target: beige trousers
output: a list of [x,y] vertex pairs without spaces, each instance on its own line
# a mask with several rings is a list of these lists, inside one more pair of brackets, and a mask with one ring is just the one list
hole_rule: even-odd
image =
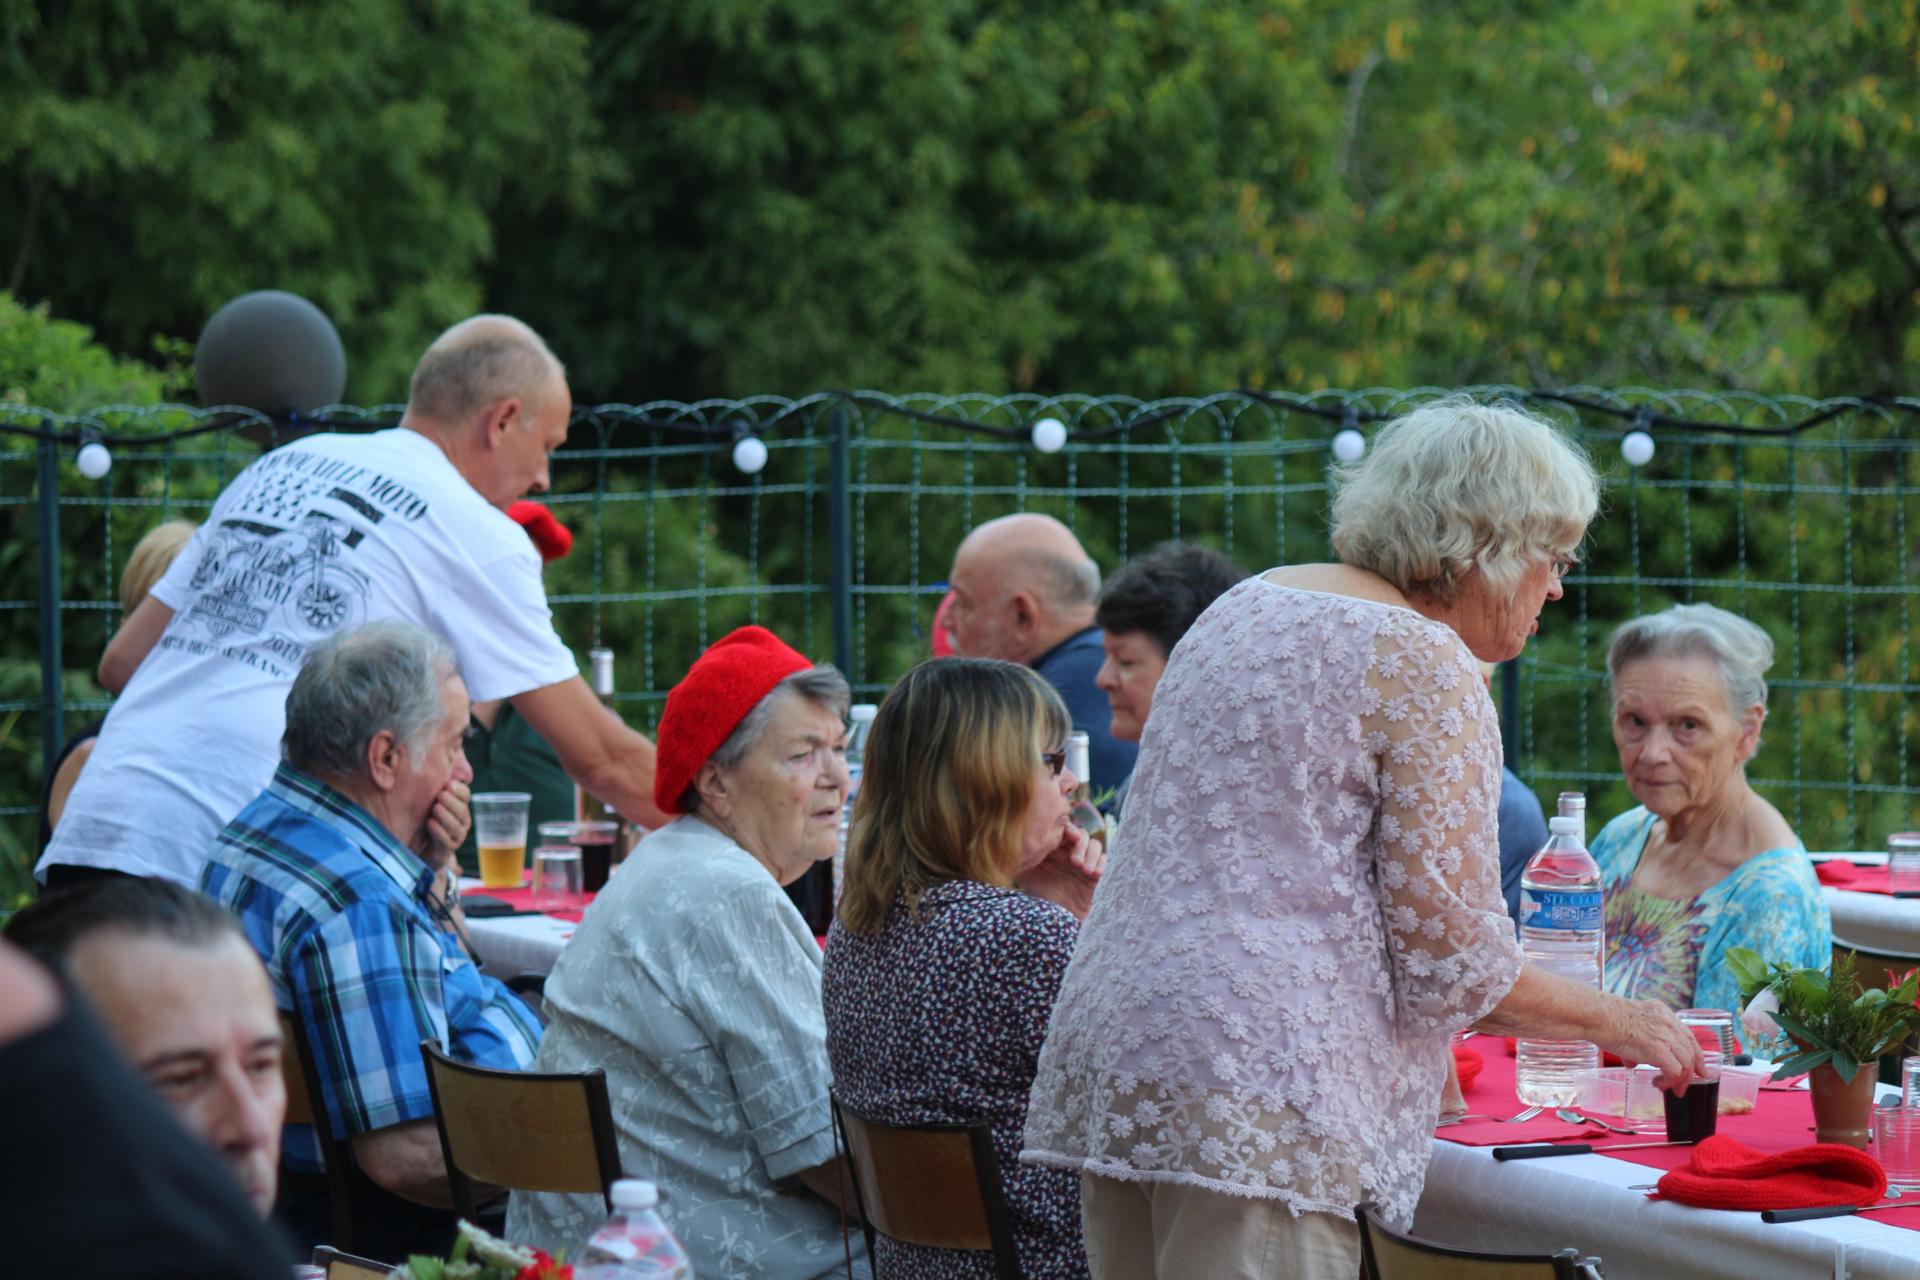
[[1083,1231],[1093,1280],[1356,1280],[1361,1262],[1355,1222],[1316,1212],[1295,1216],[1285,1204],[1164,1182],[1132,1182],[1083,1173],[1081,1177]]

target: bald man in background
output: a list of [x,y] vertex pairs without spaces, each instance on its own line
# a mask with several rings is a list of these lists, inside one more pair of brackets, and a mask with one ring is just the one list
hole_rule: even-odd
[[[311,435],[261,456],[227,486],[191,543],[116,634],[100,665],[101,684],[120,694],[36,873],[50,888],[113,873],[160,877],[196,889],[214,835],[271,781],[279,756],[286,694],[308,648],[329,635],[388,617],[416,623],[448,640],[474,700],[505,699],[554,748],[570,777],[628,817],[652,826],[667,821],[651,803],[654,746],[597,702],[551,623],[536,550],[505,510],[516,499],[548,489],[548,458],[567,438],[572,403],[563,368],[534,330],[509,316],[482,315],[458,323],[434,341],[415,368],[404,418],[389,431]],[[466,786],[450,782],[447,801],[465,820]]]
[[1061,693],[1074,728],[1089,733],[1093,795],[1117,789],[1131,774],[1138,746],[1111,736],[1111,705],[1094,681],[1104,660],[1101,630],[1093,624],[1101,573],[1074,536],[1059,520],[1040,514],[1022,513],[991,520],[973,529],[956,550],[950,578],[952,598],[946,621],[956,650],[966,656],[1003,659],[1031,667]]

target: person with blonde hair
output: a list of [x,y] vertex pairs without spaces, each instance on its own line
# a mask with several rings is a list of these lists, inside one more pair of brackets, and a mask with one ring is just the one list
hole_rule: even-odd
[[[122,623],[135,612],[199,528],[190,520],[174,519],[155,526],[137,541],[124,566],[119,584],[118,597]],[[38,848],[44,850],[66,807],[67,799],[92,753],[103,721],[95,721],[67,741],[47,772]]]
[[[1032,669],[1005,661],[955,658],[923,662],[897,682],[879,708],[866,749],[837,920],[829,935],[822,974],[828,1054],[840,1103],[875,1122],[900,1125],[990,1123],[1023,1277],[1079,1277],[1087,1274],[1075,1175],[1017,1163],[1029,1085],[1057,992],[1105,864],[1101,844],[1069,821],[1070,798],[1078,781],[1064,766],[1064,744],[1071,726],[1060,696]],[[987,1253],[933,1249],[882,1236],[875,1243],[878,1275],[990,1277],[997,1273]]]
[[1351,1280],[1360,1262],[1353,1207],[1374,1200],[1392,1223],[1408,1225],[1422,1187],[1453,1032],[1471,1025],[1497,1034],[1587,1040],[1657,1068],[1677,1088],[1702,1068],[1696,1042],[1663,1005],[1613,996],[1526,964],[1500,896],[1496,837],[1501,758],[1495,712],[1474,660],[1503,661],[1522,652],[1598,510],[1598,480],[1585,454],[1553,427],[1514,408],[1455,397],[1428,404],[1382,427],[1362,461],[1336,469],[1332,536],[1339,563],[1286,565],[1225,593],[1180,641],[1160,682],[1112,866],[1063,984],[1029,1101],[1023,1159],[1079,1175],[1090,1269],[1095,1277],[1244,1276]]
[[1592,842],[1605,890],[1605,987],[1618,994],[1659,999],[1675,1007],[1741,1009],[1740,985],[1725,963],[1728,948],[1749,947],[1771,961],[1819,969],[1829,964],[1831,917],[1804,846],[1776,808],[1751,788],[1745,765],[1758,749],[1767,709],[1766,671],[1773,659],[1772,639],[1756,624],[1711,604],[1689,604],[1630,620],[1615,631],[1608,652],[1612,731],[1627,785],[1641,804],[1609,821]]

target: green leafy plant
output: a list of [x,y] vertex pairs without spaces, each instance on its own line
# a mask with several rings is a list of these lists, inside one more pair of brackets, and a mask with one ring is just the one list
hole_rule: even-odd
[[1781,1079],[1830,1064],[1847,1083],[1863,1063],[1870,1063],[1920,1032],[1920,1011],[1915,1002],[1920,990],[1920,968],[1907,971],[1891,989],[1864,989],[1857,978],[1855,953],[1837,953],[1831,972],[1767,962],[1748,948],[1730,948],[1727,963],[1740,984],[1744,1001],[1751,1001],[1764,990],[1779,1004],[1769,1015],[1794,1043],[1796,1052],[1778,1064],[1774,1078]]
[[395,1270],[392,1280],[571,1280],[574,1268],[539,1250],[510,1244],[491,1235],[470,1222],[463,1220],[459,1222],[459,1235],[450,1254],[445,1260],[415,1255],[406,1266]]

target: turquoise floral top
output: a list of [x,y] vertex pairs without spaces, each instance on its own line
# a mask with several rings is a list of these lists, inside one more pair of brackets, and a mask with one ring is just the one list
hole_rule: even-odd
[[1602,871],[1605,933],[1604,989],[1626,997],[1656,999],[1672,1008],[1720,1008],[1739,1013],[1742,1007],[1738,984],[1725,963],[1726,951],[1735,945],[1751,948],[1767,960],[1824,969],[1830,961],[1832,922],[1804,846],[1797,843],[1757,854],[1688,902],[1657,898],[1634,889],[1630,882],[1657,818],[1640,806],[1610,821],[1595,838],[1590,849]]

